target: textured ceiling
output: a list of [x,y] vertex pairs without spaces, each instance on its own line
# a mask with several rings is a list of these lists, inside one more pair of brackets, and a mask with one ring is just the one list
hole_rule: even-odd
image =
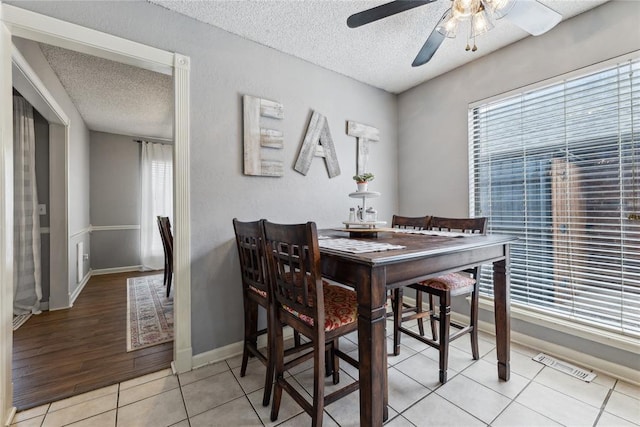
[[172,129],[173,117],[172,77],[143,69],[65,49],[44,44],[39,44],[42,52],[83,118],[88,128],[97,131],[142,137],[162,139],[173,139]]
[[[525,37],[527,33],[505,19],[497,21],[494,29],[477,39],[478,51],[472,53],[463,51],[467,38],[446,39],[429,63],[417,68],[411,67],[411,63],[438,20],[451,3],[447,0],[442,0],[354,29],[347,28],[346,19],[350,15],[381,4],[386,1],[296,0],[251,0],[235,1],[146,0],[153,3],[342,74],[393,93],[399,93],[432,78]],[[172,139],[173,98],[171,76],[165,75],[49,45],[40,44],[43,53],[91,130],[159,139]],[[609,0],[539,0],[561,14],[564,20],[604,3]]]
[[[436,76],[530,35],[504,18],[497,21],[494,29],[477,39],[478,50],[472,53],[464,51],[466,27],[460,26],[458,38],[446,39],[429,63],[417,68],[411,67],[412,61],[437,22],[452,2],[440,0],[355,29],[347,28],[346,21],[350,15],[387,2],[382,1],[306,0],[264,1],[235,1],[147,0],[154,3],[270,47],[393,93],[399,93]],[[564,20],[606,2],[608,0],[541,0],[540,2],[561,14]]]

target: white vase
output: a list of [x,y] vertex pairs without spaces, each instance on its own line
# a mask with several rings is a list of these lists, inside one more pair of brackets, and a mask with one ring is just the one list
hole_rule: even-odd
[[360,192],[366,192],[368,188],[368,182],[361,182],[363,183],[358,182],[357,185],[357,191]]

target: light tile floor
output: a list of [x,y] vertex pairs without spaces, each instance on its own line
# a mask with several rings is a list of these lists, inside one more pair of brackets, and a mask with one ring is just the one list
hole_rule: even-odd
[[[512,372],[510,381],[504,382],[497,379],[495,347],[493,337],[481,333],[480,347],[481,359],[475,362],[471,359],[469,340],[464,338],[453,342],[450,350],[449,381],[443,386],[438,383],[437,351],[403,335],[401,355],[388,358],[389,397],[390,417],[387,426],[563,426],[640,426],[640,387],[600,374],[591,384],[575,379],[531,360],[538,351],[514,344],[511,353]],[[203,426],[310,426],[310,417],[284,392],[278,422],[269,421],[270,408],[261,406],[264,366],[256,360],[251,361],[245,378],[239,376],[240,356],[175,376],[166,370],[18,413],[14,421],[14,426],[154,426],[198,427]],[[325,426],[357,426],[359,418],[358,394],[352,394],[326,407],[324,421]],[[302,390],[311,391],[313,369],[308,361],[290,371]],[[342,349],[357,355],[356,336],[351,334],[341,342]],[[353,380],[357,372],[344,362],[341,383]]]

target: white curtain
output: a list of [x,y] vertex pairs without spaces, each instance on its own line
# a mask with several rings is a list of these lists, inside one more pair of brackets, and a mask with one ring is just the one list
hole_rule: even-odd
[[40,229],[36,183],[35,160],[35,142],[33,108],[25,99],[19,96],[13,96],[14,138],[14,290],[14,314],[39,313],[40,301],[42,297],[40,253]]
[[147,142],[142,142],[141,171],[141,214],[140,218],[141,234],[141,261],[143,268],[156,270],[164,268],[164,253],[156,216],[168,216],[173,224],[173,161],[172,146],[167,144],[158,144]]

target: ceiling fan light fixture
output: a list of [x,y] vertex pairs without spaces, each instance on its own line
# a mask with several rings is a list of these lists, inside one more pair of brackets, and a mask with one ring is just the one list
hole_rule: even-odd
[[479,9],[480,5],[480,0],[453,0],[452,11],[452,16],[459,20],[463,20],[470,19],[473,14]]
[[491,15],[484,7],[480,7],[482,8],[472,16],[471,23],[471,37],[473,38],[484,34],[493,28],[494,26]]
[[517,1],[518,0],[481,0],[487,8],[490,9],[496,19],[499,19],[507,15]]
[[460,21],[452,13],[436,27],[436,31],[448,38],[455,38],[457,32],[458,26]]

